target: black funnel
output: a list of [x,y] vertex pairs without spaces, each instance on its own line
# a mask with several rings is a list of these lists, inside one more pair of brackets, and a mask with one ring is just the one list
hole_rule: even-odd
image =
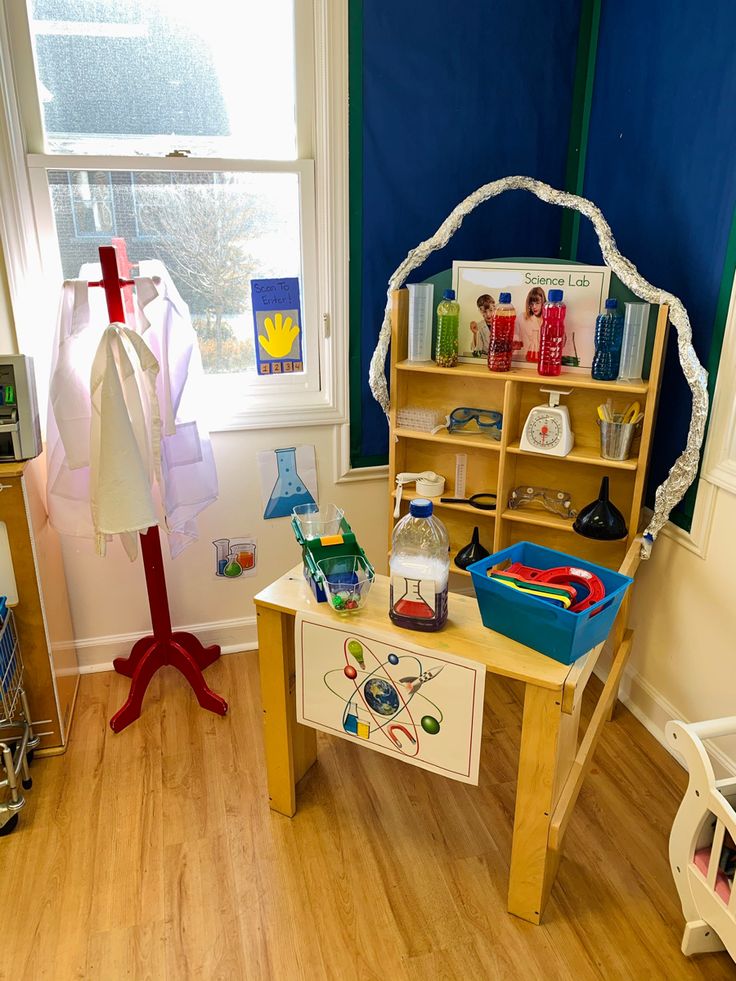
[[621,513],[609,500],[609,479],[606,475],[602,480],[598,498],[584,507],[579,513],[574,522],[573,528],[579,535],[598,540],[618,540],[627,536],[627,529],[625,519]]
[[466,569],[470,565],[486,557],[490,554],[479,542],[479,528],[475,526],[471,541],[458,552],[455,558],[455,565],[462,569]]

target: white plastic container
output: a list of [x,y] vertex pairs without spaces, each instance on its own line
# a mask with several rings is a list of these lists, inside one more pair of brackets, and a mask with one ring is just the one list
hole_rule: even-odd
[[432,324],[434,285],[430,283],[424,284],[407,284],[409,295],[408,324],[408,361],[426,362],[431,360]]
[[618,378],[622,380],[640,379],[642,375],[643,364],[645,352],[649,319],[650,304],[641,302],[631,303],[626,302],[625,307],[624,327]]

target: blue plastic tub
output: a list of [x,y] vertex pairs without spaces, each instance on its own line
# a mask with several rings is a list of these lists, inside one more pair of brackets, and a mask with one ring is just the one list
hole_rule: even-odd
[[[609,569],[564,553],[527,542],[520,542],[469,566],[483,623],[487,627],[566,664],[570,664],[607,639],[626,591],[633,580]],[[533,596],[526,595],[489,578],[487,573],[491,568],[513,562],[541,569],[570,566],[586,570],[600,577],[606,592],[605,597],[580,613],[573,613]]]

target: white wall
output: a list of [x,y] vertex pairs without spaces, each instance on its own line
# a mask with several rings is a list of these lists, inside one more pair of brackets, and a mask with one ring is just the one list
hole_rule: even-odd
[[3,251],[0,243],[0,353],[17,353],[17,346],[14,323],[11,307]]
[[[655,543],[651,559],[640,566],[634,588],[630,623],[636,629],[632,655],[622,689],[623,700],[662,742],[665,722],[674,717],[689,722],[736,715],[736,495],[701,482],[697,507],[712,513],[700,515],[700,555],[664,532]],[[726,768],[736,773],[736,738],[719,740],[711,746]]]
[[[252,599],[256,592],[300,562],[300,553],[287,518],[264,520],[256,457],[260,450],[312,443],[316,449],[320,502],[341,505],[358,539],[378,571],[386,571],[388,512],[385,479],[335,483],[335,427],[319,427],[214,433],[213,440],[220,486],[220,499],[202,514],[199,522],[200,540],[171,561],[163,531],[162,538],[172,621],[176,627],[193,626],[203,642],[241,649],[256,644],[255,617]],[[133,635],[147,633],[150,625],[141,560],[130,563],[118,543],[114,543],[105,559],[95,556],[91,543],[65,538],[63,548],[73,622],[82,664],[88,667],[108,665],[113,657],[128,654]],[[228,580],[215,577],[214,539],[239,537],[253,534],[258,540],[257,576]]]

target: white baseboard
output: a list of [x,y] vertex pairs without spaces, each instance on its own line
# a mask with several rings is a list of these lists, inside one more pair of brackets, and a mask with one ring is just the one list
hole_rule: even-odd
[[[619,692],[619,699],[635,717],[680,764],[685,769],[684,759],[670,748],[665,736],[665,726],[668,721],[678,719],[686,723],[690,721],[649,682],[633,669],[627,667],[622,677]],[[736,761],[721,750],[711,741],[706,741],[707,749],[715,764],[723,769],[723,774],[717,772],[717,776],[736,774]],[[608,673],[608,665],[599,663],[594,672],[604,683]]]
[[[177,626],[173,629],[194,633],[204,646],[219,644],[224,655],[257,648],[256,617],[244,618],[198,624]],[[79,663],[79,669],[81,674],[113,670],[112,663],[115,658],[128,656],[134,643],[147,633],[129,633],[80,639],[76,641]]]

